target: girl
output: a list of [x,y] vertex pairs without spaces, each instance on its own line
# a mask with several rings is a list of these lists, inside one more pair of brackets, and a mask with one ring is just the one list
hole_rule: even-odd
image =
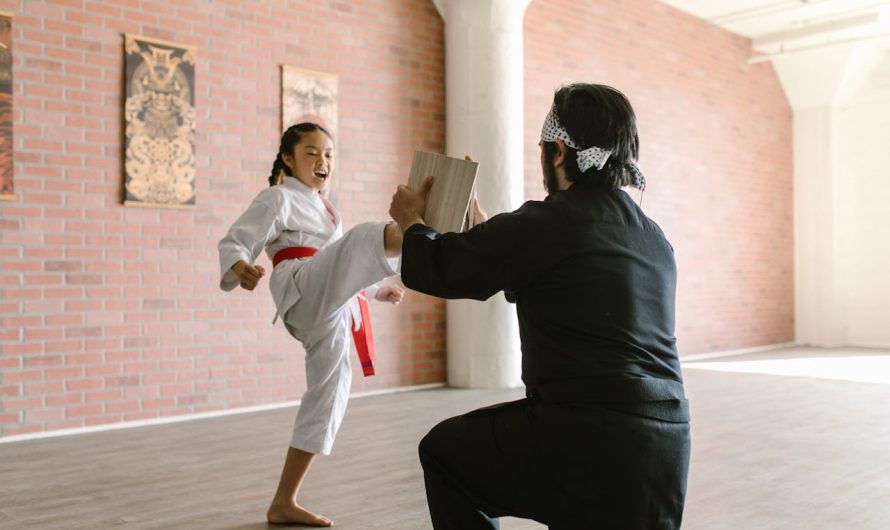
[[[374,222],[360,224],[343,235],[339,213],[321,193],[327,186],[335,170],[333,138],[323,127],[310,122],[291,126],[284,134],[269,179],[270,187],[259,194],[219,243],[222,290],[229,291],[239,286],[252,291],[265,273],[263,268],[253,263],[264,247],[274,264],[269,284],[277,311],[289,333],[303,344],[306,351],[306,377],[308,389],[303,396],[278,488],[267,514],[268,523],[305,524],[331,527],[331,520],[305,510],[295,500],[306,472],[316,454],[329,455],[346,408],[351,382],[349,355],[353,332],[359,333],[368,326],[366,311],[360,309],[359,293],[365,288],[377,300],[397,304],[402,300],[405,290],[397,286],[376,287],[375,283],[397,274],[401,249],[401,235],[394,223]],[[279,175],[283,172],[285,176],[279,186]]]

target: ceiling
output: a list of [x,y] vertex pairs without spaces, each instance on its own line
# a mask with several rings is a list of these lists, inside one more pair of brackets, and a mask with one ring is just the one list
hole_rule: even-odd
[[871,42],[890,48],[890,0],[660,0],[665,3],[722,27],[734,33],[750,38],[754,50],[768,54],[783,53],[796,50],[813,49],[845,43]]

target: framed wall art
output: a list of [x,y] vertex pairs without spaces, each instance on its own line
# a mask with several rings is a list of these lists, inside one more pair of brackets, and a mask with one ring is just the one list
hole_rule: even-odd
[[125,121],[124,192],[124,204],[129,206],[190,209],[195,207],[195,129],[195,47],[127,34],[125,38],[125,88],[124,117]]
[[12,14],[0,12],[0,200],[14,200],[14,176],[13,155],[14,151],[13,134],[13,95],[12,46]]
[[312,122],[320,124],[330,131],[336,141],[337,135],[338,78],[336,74],[322,72],[282,65],[282,134],[288,127],[301,122]]

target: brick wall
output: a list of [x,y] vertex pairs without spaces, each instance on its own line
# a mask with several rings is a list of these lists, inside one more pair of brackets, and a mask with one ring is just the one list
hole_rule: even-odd
[[[280,134],[280,63],[340,73],[337,197],[347,228],[363,220],[385,218],[391,192],[407,173],[413,148],[444,149],[444,61],[442,21],[429,0],[269,1],[226,0],[177,2],[134,0],[0,0],[0,10],[14,12],[15,174],[17,200],[0,204],[0,429],[1,436],[239,407],[299,398],[305,386],[301,347],[280,326],[272,327],[273,306],[265,282],[254,293],[219,291],[216,243],[229,224],[265,184]],[[123,208],[119,200],[121,189],[123,36],[126,32],[197,46],[197,210],[181,211]],[[442,302],[412,293],[398,309],[377,304],[374,310],[380,375],[365,381],[357,371],[355,391],[443,381],[444,313]]]
[[641,167],[649,182],[642,209],[662,226],[675,248],[679,271],[677,331],[681,353],[687,354],[793,341],[792,137],[791,111],[771,64],[748,65],[750,42],[653,0],[534,0],[525,17],[525,72],[526,198],[543,197],[537,140],[555,88],[565,82],[579,81],[610,84],[628,95],[636,110],[641,141]]

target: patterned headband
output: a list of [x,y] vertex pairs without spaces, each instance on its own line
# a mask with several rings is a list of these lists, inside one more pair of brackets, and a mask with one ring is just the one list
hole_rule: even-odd
[[554,142],[561,139],[565,144],[574,149],[578,150],[577,155],[578,166],[582,173],[592,167],[596,167],[598,171],[603,168],[611,153],[609,150],[594,146],[583,150],[573,141],[568,133],[560,123],[556,115],[555,108],[551,107],[544,124],[541,137],[544,142]]
[[[597,170],[602,170],[611,154],[611,150],[595,146],[582,150],[579,145],[575,143],[559,121],[555,111],[555,107],[551,107],[543,126],[541,139],[546,142],[554,142],[560,139],[568,146],[577,151],[577,161],[579,168],[582,173],[595,166]],[[633,180],[633,186],[643,191],[646,186],[646,180],[635,163],[631,163],[630,168]]]

